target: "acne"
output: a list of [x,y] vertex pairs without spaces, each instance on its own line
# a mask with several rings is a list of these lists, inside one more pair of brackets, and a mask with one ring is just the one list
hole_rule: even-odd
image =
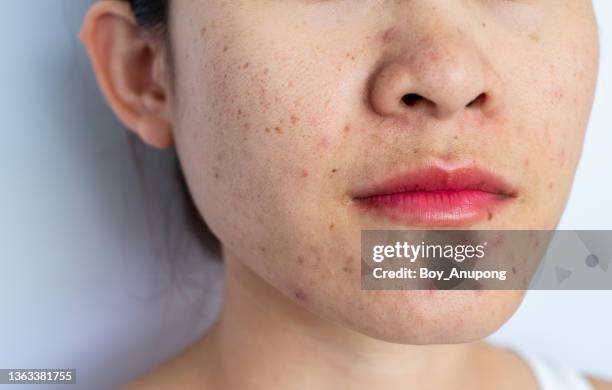
[[303,178],[305,178],[309,176],[309,174],[308,170],[304,169],[303,171],[302,169],[301,176]]
[[382,32],[381,38],[382,44],[386,44],[394,40],[397,35],[397,30],[395,27],[391,27]]
[[304,302],[307,301],[307,297],[306,293],[302,290],[301,289],[297,289],[294,294],[295,298],[300,301]]

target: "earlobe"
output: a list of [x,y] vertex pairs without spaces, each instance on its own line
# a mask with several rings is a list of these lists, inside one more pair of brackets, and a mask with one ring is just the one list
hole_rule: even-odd
[[167,95],[167,83],[157,75],[156,63],[164,59],[162,45],[155,41],[156,37],[143,31],[136,23],[128,2],[112,0],[96,1],[87,12],[79,37],[86,48],[98,83],[103,94],[114,113],[127,128],[136,133],[145,143],[157,148],[164,148],[173,145],[172,127],[169,117]]

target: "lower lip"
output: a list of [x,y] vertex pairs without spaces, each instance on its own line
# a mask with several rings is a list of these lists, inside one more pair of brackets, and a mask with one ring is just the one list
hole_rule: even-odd
[[381,215],[404,224],[415,226],[454,226],[492,219],[494,213],[510,199],[507,195],[492,193],[479,190],[415,191],[403,192],[385,195],[378,195],[356,199],[358,206],[377,215]]

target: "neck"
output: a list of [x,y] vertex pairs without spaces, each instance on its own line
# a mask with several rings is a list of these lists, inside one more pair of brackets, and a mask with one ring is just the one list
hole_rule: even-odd
[[343,326],[319,317],[295,303],[254,273],[230,253],[226,252],[224,257],[225,265],[225,280],[224,303],[220,316],[200,345],[200,354],[209,370],[208,380],[215,383],[215,388],[234,389],[282,389],[286,388],[307,389],[335,389],[339,388],[362,389],[383,388],[392,390],[413,388],[418,384],[418,388],[449,388],[457,386],[466,377],[468,355],[471,349],[469,344],[416,346],[390,343],[371,338]]

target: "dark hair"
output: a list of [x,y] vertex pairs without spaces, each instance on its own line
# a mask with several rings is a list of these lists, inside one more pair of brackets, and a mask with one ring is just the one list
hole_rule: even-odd
[[153,31],[164,32],[166,31],[168,19],[168,6],[169,0],[127,0],[130,2],[134,15],[140,26]]
[[[177,182],[184,203],[186,215],[186,221],[190,226],[204,249],[215,258],[221,259],[221,247],[220,242],[208,227],[203,219],[194,203],[184,176],[181,165],[175,150],[172,153],[173,173]],[[130,4],[135,17],[140,27],[160,35],[167,43],[168,11],[169,0],[127,0]],[[129,140],[135,162],[143,180],[145,180],[142,168],[142,158],[138,156],[139,150],[136,150],[145,146],[139,141],[135,140],[135,136],[129,131]],[[171,61],[171,56],[166,58]]]

